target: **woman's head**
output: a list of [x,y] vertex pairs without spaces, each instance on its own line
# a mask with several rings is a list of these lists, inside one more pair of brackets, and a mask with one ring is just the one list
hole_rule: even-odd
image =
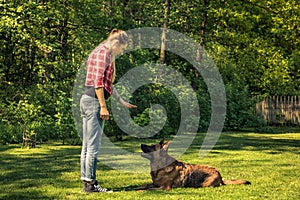
[[127,33],[125,31],[117,29],[113,29],[110,33],[108,37],[108,41],[111,42],[115,40],[116,40],[121,44],[128,44],[129,39]]
[[113,29],[108,37],[107,41],[110,45],[110,50],[111,50],[113,54],[118,55],[118,54],[122,54],[125,48],[126,48],[129,41],[128,35],[127,35],[125,31],[116,29]]

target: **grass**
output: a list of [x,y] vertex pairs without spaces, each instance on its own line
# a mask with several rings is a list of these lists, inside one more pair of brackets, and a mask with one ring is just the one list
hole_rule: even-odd
[[[132,188],[151,182],[149,172],[131,173],[112,169],[100,163],[98,165],[97,176],[103,186],[114,189],[113,194],[86,194],[81,191],[82,184],[79,179],[80,173],[79,159],[80,155],[80,146],[67,146],[54,143],[39,145],[33,149],[23,149],[18,145],[10,145],[0,146],[0,182],[1,188],[0,199],[123,199],[166,199],[170,200],[177,199],[225,199],[300,199],[300,183],[299,179],[300,165],[299,145],[300,141],[300,133],[285,133],[265,134],[249,132],[227,132],[222,134],[218,142],[212,151],[203,158],[199,159],[199,148],[203,139],[203,135],[199,133],[190,149],[179,159],[191,163],[199,163],[211,165],[218,168],[224,179],[230,179],[239,178],[249,180],[252,184],[248,186],[229,185],[216,188],[180,188],[169,191],[134,191]],[[151,143],[157,141],[153,140],[140,141],[136,139],[118,142],[118,145],[135,152],[139,152],[139,144],[143,142]]]

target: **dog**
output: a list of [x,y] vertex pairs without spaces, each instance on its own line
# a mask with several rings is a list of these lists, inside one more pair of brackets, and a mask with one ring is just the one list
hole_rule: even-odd
[[171,141],[164,143],[164,139],[157,144],[149,146],[145,144],[141,144],[142,153],[141,156],[145,158],[150,160],[152,183],[151,184],[147,184],[141,187],[137,188],[137,190],[171,190],[172,188],[187,187],[192,187],[196,188],[203,187],[208,187],[210,186],[217,187],[221,185],[234,184],[252,184],[248,181],[244,180],[223,180],[219,171],[215,168],[211,166],[202,165],[196,164],[187,164],[176,159],[168,155],[168,149]]

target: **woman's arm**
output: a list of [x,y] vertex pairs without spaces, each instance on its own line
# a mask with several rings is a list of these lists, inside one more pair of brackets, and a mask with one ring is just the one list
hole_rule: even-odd
[[137,106],[129,103],[123,100],[117,91],[116,88],[113,87],[113,94],[112,92],[113,97],[117,99],[122,105],[128,108],[137,108]]
[[105,99],[104,94],[104,88],[102,87],[98,88],[96,88],[95,91],[99,102],[100,108],[100,117],[104,120],[108,120],[109,118],[109,112],[107,108]]

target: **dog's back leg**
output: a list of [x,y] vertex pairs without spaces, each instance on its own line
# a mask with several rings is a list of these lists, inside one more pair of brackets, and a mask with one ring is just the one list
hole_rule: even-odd
[[202,187],[208,187],[210,186],[217,187],[221,185],[222,185],[222,178],[219,173],[215,173],[210,176],[203,182]]

